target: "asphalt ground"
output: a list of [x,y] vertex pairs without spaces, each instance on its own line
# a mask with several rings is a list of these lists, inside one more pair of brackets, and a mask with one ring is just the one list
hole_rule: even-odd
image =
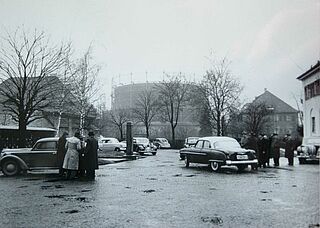
[[149,156],[136,160],[104,165],[97,171],[95,181],[87,181],[79,180],[67,181],[59,178],[56,171],[34,172],[15,177],[6,177],[0,174],[0,215],[1,227],[291,227],[319,227],[320,209],[319,172],[319,165],[299,165],[295,159],[295,166],[289,167],[285,158],[280,158],[280,168],[267,168],[254,171],[248,169],[243,172],[238,172],[236,168],[224,168],[220,173],[214,173],[205,165],[191,164],[190,168],[185,167],[183,161],[179,160],[178,150],[159,150],[156,156]]

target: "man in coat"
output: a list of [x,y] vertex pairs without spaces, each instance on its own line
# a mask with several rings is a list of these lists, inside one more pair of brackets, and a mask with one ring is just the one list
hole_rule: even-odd
[[291,135],[289,134],[287,134],[284,139],[285,145],[285,156],[288,160],[288,162],[289,166],[293,166],[294,156],[294,152],[295,146],[292,139],[291,140]]
[[274,161],[274,166],[279,166],[280,152],[281,144],[278,138],[278,134],[273,134],[271,142],[270,151],[271,156],[270,157],[272,156]]
[[63,165],[64,159],[66,152],[66,139],[68,135],[67,131],[66,133],[65,131],[60,138],[59,138],[57,146],[57,164],[59,168],[59,175],[62,176],[63,176],[64,171],[62,167]]
[[98,142],[94,137],[94,133],[93,131],[89,131],[88,136],[89,134],[89,138],[86,141],[85,155],[86,157],[86,170],[87,178],[90,180],[94,180],[95,178],[95,169],[98,169],[98,157],[97,153],[98,147]]
[[[244,148],[254,150],[257,158],[259,162],[259,155],[258,140],[255,136],[254,133],[250,133],[250,134],[249,138],[248,138],[243,146]],[[258,165],[254,165],[250,167],[252,167],[252,169],[257,169]]]

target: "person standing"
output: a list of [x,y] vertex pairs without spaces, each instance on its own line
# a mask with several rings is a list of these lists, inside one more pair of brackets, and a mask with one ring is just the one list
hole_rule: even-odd
[[67,171],[67,179],[73,179],[76,175],[78,171],[79,165],[79,151],[81,150],[80,133],[78,132],[76,132],[73,137],[67,139],[66,146],[67,151],[64,160],[63,165],[63,169],[66,169]]
[[294,149],[295,149],[293,141],[290,134],[287,134],[284,139],[285,145],[285,156],[288,160],[288,164],[289,166],[293,166],[294,162]]
[[57,164],[59,168],[59,175],[62,176],[64,172],[63,167],[64,158],[66,153],[66,144],[68,133],[66,132],[65,131],[59,139],[57,145]]
[[[255,152],[256,157],[258,160],[259,162],[259,155],[258,140],[255,136],[254,133],[250,133],[250,135],[248,139],[247,139],[245,144],[243,146],[244,148],[254,150]],[[257,169],[258,167],[258,165],[251,165],[252,169]]]
[[85,153],[86,159],[86,170],[87,178],[90,180],[94,180],[95,178],[95,170],[98,169],[98,157],[97,153],[98,147],[98,142],[94,137],[94,133],[93,131],[89,131],[88,135],[89,137],[86,141]]
[[280,152],[281,144],[278,138],[278,134],[273,134],[271,138],[271,140],[270,153],[273,158],[274,164],[274,166],[278,167],[279,166]]

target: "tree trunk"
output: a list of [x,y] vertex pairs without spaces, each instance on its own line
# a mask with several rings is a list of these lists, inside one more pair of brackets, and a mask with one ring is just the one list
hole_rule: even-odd
[[23,148],[26,147],[26,142],[27,132],[27,128],[26,130],[27,126],[26,121],[24,119],[20,119],[19,122],[19,140],[18,144],[19,148]]
[[63,112],[59,111],[58,122],[57,126],[56,130],[57,128],[56,137],[59,137],[59,132],[61,123],[61,119],[62,113]]
[[171,126],[172,136],[172,142],[175,148],[175,143],[176,145],[175,140],[175,128],[172,124]]

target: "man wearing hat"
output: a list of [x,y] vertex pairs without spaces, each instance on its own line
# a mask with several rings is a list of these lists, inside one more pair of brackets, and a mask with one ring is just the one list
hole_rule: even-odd
[[88,136],[89,134],[89,138],[86,141],[86,149],[85,147],[86,154],[86,170],[87,178],[90,180],[94,180],[95,178],[95,169],[98,169],[98,157],[97,153],[98,147],[98,142],[94,137],[94,133],[93,131],[89,131]]

